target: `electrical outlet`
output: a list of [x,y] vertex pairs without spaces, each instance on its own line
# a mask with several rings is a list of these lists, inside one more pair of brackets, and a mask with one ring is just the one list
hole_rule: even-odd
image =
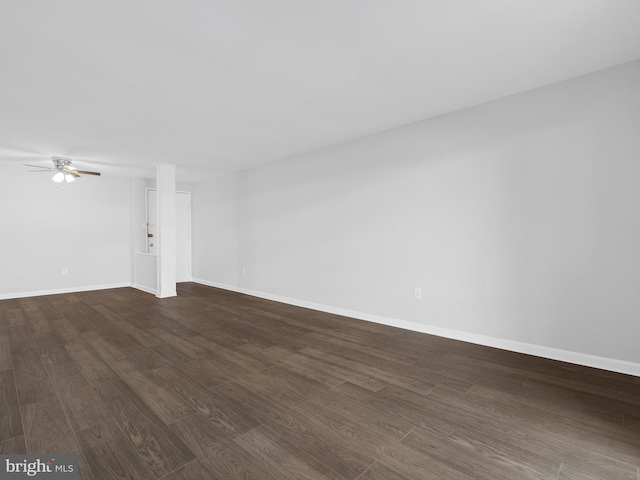
[[62,275],[66,275],[65,276],[69,274],[69,271],[68,267],[63,267],[62,270]]
[[415,287],[414,290],[414,297],[417,299],[421,299],[422,297],[422,291],[420,287]]

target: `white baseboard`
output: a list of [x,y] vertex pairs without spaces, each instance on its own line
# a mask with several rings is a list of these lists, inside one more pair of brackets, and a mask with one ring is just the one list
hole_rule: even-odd
[[631,362],[586,354],[533,344],[482,335],[409,321],[365,313],[266,293],[194,278],[193,282],[283,303],[367,321],[408,330],[477,344],[501,349],[551,359],[640,377],[640,364]]
[[133,283],[132,287],[142,291],[149,294],[156,295],[157,291],[156,290],[142,285],[134,284]]
[[125,282],[126,283],[106,284],[100,285],[82,286],[57,289],[23,292],[19,292],[4,294],[0,294],[0,300],[40,296],[49,295],[90,291],[109,289],[127,287],[132,287],[131,283]]

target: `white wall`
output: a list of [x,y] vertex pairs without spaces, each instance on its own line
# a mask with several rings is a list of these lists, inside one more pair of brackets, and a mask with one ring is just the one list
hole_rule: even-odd
[[229,174],[206,181],[194,184],[192,191],[192,278],[215,284],[236,285],[238,277],[237,248],[236,174]]
[[[0,167],[0,287],[0,298],[45,291],[73,290],[130,283],[131,264],[130,249],[130,181],[126,179],[85,177],[71,184],[58,185],[51,181],[51,175],[43,173],[29,173],[26,167]],[[70,269],[67,276],[60,275],[63,267]]]
[[[455,330],[640,364],[640,109],[640,62],[636,62],[298,157],[239,172],[237,181],[238,221],[238,270],[246,268],[246,276],[239,276],[239,287],[274,295]],[[233,275],[233,181],[196,185],[194,203],[206,203],[208,211],[200,210],[194,222],[194,277],[235,285]],[[422,287],[423,299],[413,299],[415,286]],[[206,217],[209,225],[196,227]]]

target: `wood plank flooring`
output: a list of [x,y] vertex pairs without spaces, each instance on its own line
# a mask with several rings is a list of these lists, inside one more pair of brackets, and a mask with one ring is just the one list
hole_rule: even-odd
[[179,297],[162,299],[128,288],[0,301],[0,453],[78,453],[81,479],[253,480],[450,480],[640,480],[640,378],[622,375],[440,338],[272,302],[191,283],[179,284]]

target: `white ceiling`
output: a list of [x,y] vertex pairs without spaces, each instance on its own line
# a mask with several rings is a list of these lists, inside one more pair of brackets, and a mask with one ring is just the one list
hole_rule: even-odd
[[51,155],[68,156],[112,174],[146,174],[157,163],[178,164],[178,179],[190,181],[313,150],[640,58],[640,0],[105,0],[0,0],[0,164],[20,166],[24,161],[46,163]]

